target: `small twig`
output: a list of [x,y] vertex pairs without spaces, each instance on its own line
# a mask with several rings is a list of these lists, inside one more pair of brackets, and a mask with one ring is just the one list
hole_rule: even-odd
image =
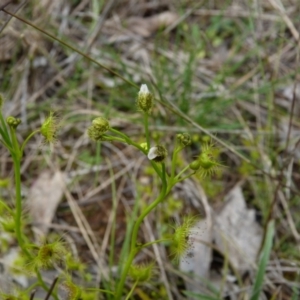
[[44,300],[48,300],[51,295],[52,292],[58,280],[58,277],[56,277],[52,283],[50,288]]
[[[4,23],[0,29],[0,34],[1,34],[10,21],[12,17],[13,16],[9,16],[9,17],[5,23]],[[16,9],[14,13],[16,13],[26,4],[27,0],[24,1],[19,5],[18,6]],[[7,1],[9,2],[5,4],[0,7],[0,11],[4,9],[5,7],[11,3],[11,1]]]
[[30,296],[30,300],[33,300],[36,292],[36,290],[35,290],[33,291],[32,291]]
[[0,12],[2,10],[12,2],[10,1],[12,0],[8,1],[4,4],[0,6]]

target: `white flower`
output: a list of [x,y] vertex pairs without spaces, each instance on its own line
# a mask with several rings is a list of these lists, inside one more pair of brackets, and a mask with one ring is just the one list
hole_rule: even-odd
[[137,104],[138,109],[146,114],[150,114],[152,110],[154,101],[154,96],[150,93],[148,88],[146,84],[142,84],[139,92],[138,95],[136,104]]
[[149,94],[150,93],[148,88],[146,84],[142,84],[139,92],[139,95],[144,94]]
[[157,147],[156,146],[151,148],[150,147],[148,154],[148,159],[151,160],[155,159],[158,155],[157,151]]
[[157,162],[163,162],[167,155],[168,154],[166,148],[164,146],[160,145],[156,145],[156,146],[150,148],[148,154],[148,159]]

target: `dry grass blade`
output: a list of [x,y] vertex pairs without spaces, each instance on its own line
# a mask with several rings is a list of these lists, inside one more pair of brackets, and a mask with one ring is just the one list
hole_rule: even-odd
[[58,281],[58,277],[56,277],[53,281],[47,294],[44,300],[48,300],[50,298],[51,294],[54,289],[56,284]]
[[[61,128],[55,145],[41,147],[38,136],[34,136],[25,147],[21,168],[21,193],[14,192],[12,159],[5,147],[0,146],[0,280],[4,277],[9,293],[12,289],[6,253],[15,245],[15,232],[5,232],[13,226],[14,194],[23,196],[21,203],[34,203],[32,224],[27,218],[27,210],[22,211],[24,241],[34,244],[34,233],[30,225],[42,228],[47,238],[64,235],[72,258],[58,264],[54,274],[66,267],[75,280],[82,283],[82,298],[99,297],[101,292],[85,289],[102,285],[110,294],[116,287],[129,297],[161,299],[176,299],[184,294],[192,299],[222,299],[239,300],[251,297],[251,284],[256,280],[252,296],[266,300],[283,299],[298,299],[299,282],[300,214],[299,136],[300,122],[299,48],[300,44],[298,9],[299,3],[295,0],[241,1],[112,0],[106,1],[71,0],[15,1],[2,0],[0,6],[0,84],[4,99],[0,131],[6,144],[10,143],[5,119],[10,115],[22,120],[15,139],[20,142],[40,125],[40,120],[53,108],[62,117]],[[151,145],[164,144],[172,157],[177,133],[190,132],[192,144],[179,153],[175,174],[186,168],[203,153],[205,141],[214,140],[216,155],[224,167],[210,177],[203,178],[197,173],[172,188],[169,194],[142,223],[136,234],[135,245],[131,245],[131,232],[141,212],[152,203],[162,184],[145,155],[122,141],[92,143],[85,134],[92,118],[101,116],[108,119],[111,126],[130,137],[141,148],[146,139],[141,115],[135,106],[138,90],[141,84],[147,84],[155,99],[149,126]],[[205,215],[205,220],[195,229],[194,246],[181,263],[181,271],[170,259],[173,252],[170,224],[175,218],[179,225],[186,215]],[[125,278],[123,291],[119,285],[128,252],[148,240],[152,241],[131,260],[140,264],[154,258],[159,269],[154,272],[160,279],[136,284]],[[260,251],[264,258],[271,222],[277,223],[273,234],[276,238],[267,252],[272,250],[272,260],[261,259],[257,269],[257,256]],[[40,194],[33,192],[49,167],[61,175],[53,186],[51,176],[44,178]],[[50,278],[48,272],[44,279],[47,286],[54,284],[59,298],[65,293]],[[38,288],[36,294],[23,285],[30,298],[44,298]],[[175,172],[168,157],[166,161],[167,174]],[[196,188],[197,181],[201,182],[201,187]]]

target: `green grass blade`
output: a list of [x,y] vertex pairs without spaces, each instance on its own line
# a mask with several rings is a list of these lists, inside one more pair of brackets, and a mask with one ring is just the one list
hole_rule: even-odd
[[252,292],[251,300],[259,300],[260,293],[262,289],[264,278],[266,267],[269,260],[271,249],[272,249],[273,239],[275,229],[274,220],[272,220],[268,224],[266,236],[259,263],[258,270],[256,276],[255,281]]

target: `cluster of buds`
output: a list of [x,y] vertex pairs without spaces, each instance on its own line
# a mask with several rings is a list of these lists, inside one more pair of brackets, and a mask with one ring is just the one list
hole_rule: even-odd
[[191,136],[187,133],[179,133],[178,135],[177,133],[177,138],[181,145],[184,147],[191,145],[192,141]]
[[21,122],[22,121],[18,118],[12,117],[14,116],[10,116],[8,117],[7,117],[6,121],[8,125],[12,128],[16,129]]
[[92,140],[97,141],[101,141],[105,140],[105,136],[104,138],[105,133],[109,130],[110,126],[108,120],[102,117],[97,117],[92,121],[92,125],[88,128],[88,135]]

